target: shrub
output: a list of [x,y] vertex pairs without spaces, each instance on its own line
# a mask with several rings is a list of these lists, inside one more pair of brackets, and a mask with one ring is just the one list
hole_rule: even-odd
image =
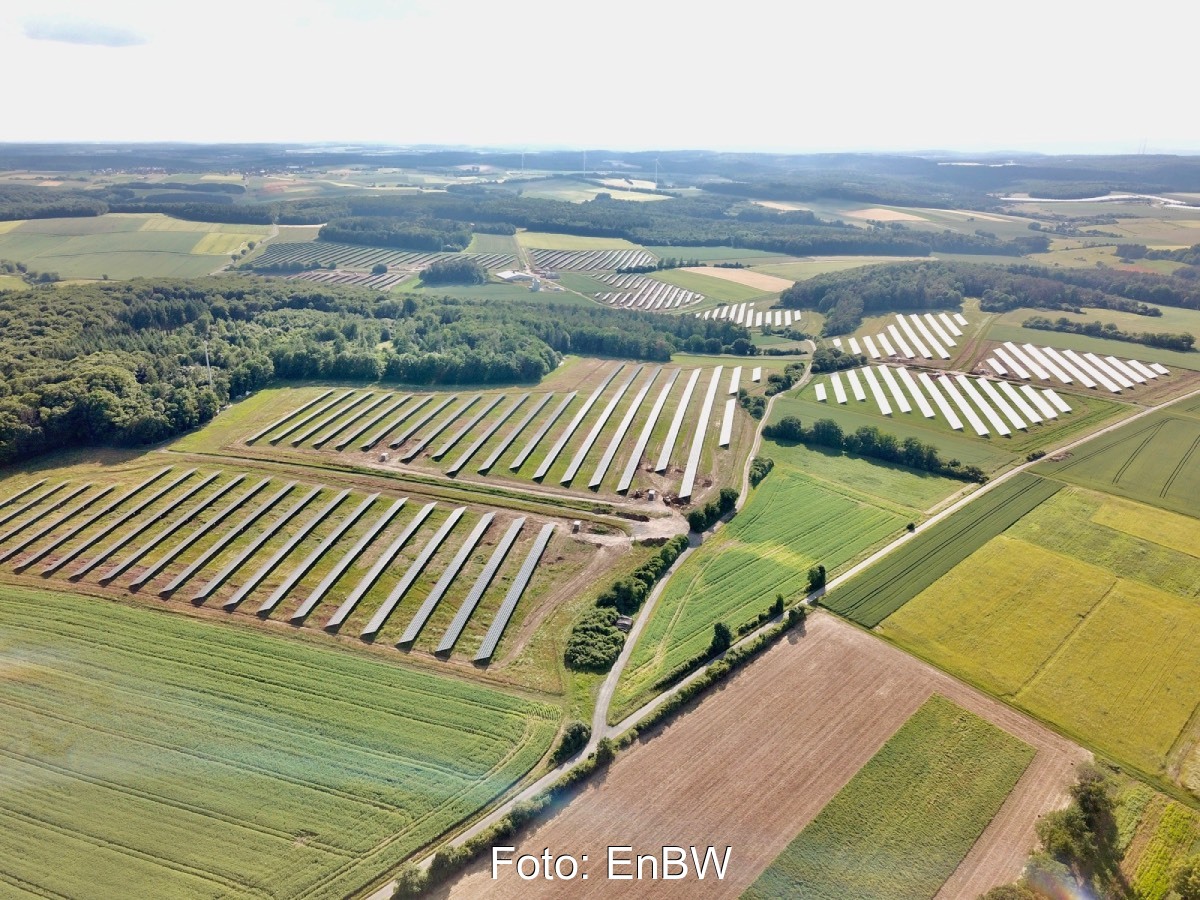
[[569,724],[564,731],[561,741],[553,756],[554,763],[561,763],[573,756],[580,751],[585,748],[591,736],[591,727],[585,723],[576,721]]

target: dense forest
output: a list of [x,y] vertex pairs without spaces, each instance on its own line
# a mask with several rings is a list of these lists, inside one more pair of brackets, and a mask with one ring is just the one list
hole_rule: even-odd
[[853,332],[861,323],[863,316],[893,311],[957,308],[965,296],[980,297],[983,311],[998,312],[1024,307],[1080,312],[1086,307],[1116,310],[1152,317],[1162,314],[1153,304],[1200,309],[1200,281],[1179,275],[1165,276],[1106,268],[1089,269],[1051,268],[1024,264],[1001,266],[930,261],[858,268],[819,276],[796,284],[781,295],[783,306],[817,310],[826,316],[823,334],[832,336]]
[[[58,448],[100,444],[135,445],[158,441],[208,421],[226,403],[275,379],[379,380],[421,385],[535,382],[552,370],[567,351],[665,362],[676,349],[728,351],[746,342],[747,331],[734,324],[535,301],[498,304],[441,297],[383,296],[369,290],[231,277],[196,281],[157,280],[49,286],[0,293],[0,465]],[[212,371],[204,365],[206,340]]]

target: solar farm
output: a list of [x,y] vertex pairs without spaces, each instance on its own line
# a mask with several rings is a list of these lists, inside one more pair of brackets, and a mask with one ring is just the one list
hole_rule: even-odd
[[369,269],[378,264],[410,272],[418,271],[441,259],[465,255],[487,268],[503,268],[515,264],[515,257],[503,254],[484,254],[422,253],[326,241],[270,243],[250,264],[250,268],[261,269],[277,266],[295,265],[352,270]]
[[539,485],[596,495],[640,497],[651,489],[675,502],[697,501],[711,493],[723,474],[734,470],[753,423],[737,402],[738,391],[757,392],[763,388],[761,365],[752,371],[740,365],[686,366],[586,361],[578,375],[560,378],[564,389],[412,393],[382,390],[322,389],[279,418],[245,436],[240,446],[265,451],[299,449],[335,454],[342,461],[401,471],[412,469],[474,482],[479,480]]
[[0,500],[0,560],[12,573],[58,579],[77,590],[85,586],[212,607],[431,652],[485,662],[493,657],[520,603],[547,593],[568,558],[586,555],[586,548],[565,549],[566,523],[543,517],[371,491],[221,469],[167,466],[129,483],[98,480],[38,479]]
[[969,322],[961,313],[895,315],[896,322],[874,336],[834,338],[831,343],[840,350],[883,363],[835,372],[814,384],[814,397],[818,402],[843,406],[869,402],[878,413],[889,418],[897,413],[941,420],[953,430],[986,438],[993,434],[1004,437],[1073,413],[1072,404],[1050,385],[1120,394],[1167,379],[1171,372],[1162,364],[1066,350],[1009,341],[993,346],[974,375],[929,366],[934,361],[948,361]]

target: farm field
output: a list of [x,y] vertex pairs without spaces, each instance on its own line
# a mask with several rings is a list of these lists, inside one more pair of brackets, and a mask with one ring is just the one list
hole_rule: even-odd
[[742,896],[750,900],[789,896],[828,900],[935,896],[998,811],[1034,756],[1034,750],[1000,729],[938,695],[929,699],[798,835]]
[[1196,497],[1200,495],[1200,469],[1197,465],[1196,447],[1200,447],[1200,401],[1193,397],[1096,439],[1065,458],[1051,457],[1040,467],[1050,476],[1193,516],[1196,512]]
[[775,468],[753,493],[740,513],[683,562],[668,583],[636,645],[617,692],[612,718],[619,718],[652,695],[656,682],[694,655],[703,652],[711,641],[714,624],[722,620],[733,629],[767,609],[778,592],[789,599],[807,593],[807,569],[823,563],[832,577],[840,567],[865,554],[871,548],[901,533],[906,522],[922,518],[921,509],[957,489],[959,483],[935,477],[923,478],[902,470],[844,457],[834,457],[766,442],[760,454],[775,459]]
[[1118,792],[1115,816],[1117,823],[1121,871],[1139,898],[1147,900],[1167,900],[1171,895],[1171,880],[1176,866],[1200,849],[1200,813],[1137,782],[1127,781]]
[[0,746],[6,772],[0,795],[4,827],[0,837],[1,879],[10,890],[65,896],[126,894],[131,884],[156,897],[342,897],[367,887],[408,855],[506,790],[539,762],[557,730],[557,708],[458,680],[441,678],[310,644],[87,598],[5,587],[0,588],[0,655],[5,661],[0,698],[5,724]]
[[1199,738],[1195,714],[1200,707],[1200,662],[1193,651],[1200,634],[1200,556],[1195,538],[1200,532],[1200,521],[1083,489],[1068,488],[1051,497],[933,581],[878,626],[882,636],[1054,724],[1119,761],[1151,777],[1186,784]]
[[708,266],[686,267],[676,271],[691,272],[728,281],[767,292],[778,292],[788,289],[794,284],[794,280],[783,278],[749,269],[723,268]]
[[686,269],[671,269],[651,273],[650,277],[703,295],[718,302],[738,303],[767,297],[774,293],[778,293],[778,289],[766,290],[760,287],[754,287]]
[[822,599],[823,605],[867,627],[874,627],[996,535],[1000,534],[1060,489],[1061,484],[1023,472],[1002,484],[968,506],[917,535],[901,547]]
[[523,231],[517,231],[516,240],[523,248],[565,251],[630,250],[645,249],[625,239],[581,236],[554,233]]
[[[1083,313],[1055,310],[1050,317],[1055,320],[1065,318],[1073,322],[1082,323],[1097,321],[1104,323],[1113,322],[1123,331],[1136,332],[1148,331],[1157,332],[1184,332],[1200,334],[1200,310],[1193,310],[1149,304],[1161,312],[1161,316],[1151,318],[1117,310],[1083,307]],[[1028,308],[1020,308],[995,316],[994,324],[1020,328],[1022,322],[1034,315],[1045,315],[1047,311]],[[1136,357],[1141,352],[1144,345],[1127,343],[1125,353]],[[1056,339],[1060,334],[1056,332],[1045,332],[1046,337],[1043,341]],[[1193,367],[1200,367],[1200,359],[1196,359]]]
[[802,281],[823,274],[843,271],[873,265],[893,263],[907,259],[903,257],[850,256],[832,256],[830,257],[814,257],[779,263],[772,262],[760,264],[756,262],[751,266],[753,271],[793,281]]
[[[1064,804],[1073,766],[1087,755],[1039,724],[828,614],[812,613],[802,632],[793,633],[678,718],[640,738],[633,748],[619,756],[604,778],[593,780],[560,811],[514,841],[518,854],[555,846],[590,855],[592,878],[572,883],[572,897],[627,897],[629,885],[602,878],[606,846],[627,844],[647,853],[663,844],[733,846],[724,880],[705,879],[704,894],[715,898],[737,898],[933,694],[939,694],[1036,750],[1036,756],[945,887],[951,897],[973,897],[1018,875],[1034,842],[1033,825],[1040,813]],[[502,876],[493,881],[487,864],[474,867],[447,891],[451,898],[561,897],[561,885]],[[641,881],[638,896],[677,897],[685,884],[695,893],[697,882]]]
[[230,255],[250,242],[263,240],[269,233],[268,226],[232,225],[186,221],[157,214],[109,214],[97,217],[40,219],[11,223],[0,234],[0,258],[23,262],[36,271],[54,271],[66,278],[99,279],[105,275],[116,280],[144,276],[194,277],[206,275],[230,262]]

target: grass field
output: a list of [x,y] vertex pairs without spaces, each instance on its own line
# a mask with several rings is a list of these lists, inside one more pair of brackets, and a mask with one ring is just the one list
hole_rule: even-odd
[[867,627],[874,627],[981,547],[991,538],[1001,533],[1060,489],[1060,484],[1025,473],[1016,476],[954,514],[912,538],[908,543],[824,598],[823,605]]
[[774,459],[775,467],[750,498],[741,512],[682,564],[660,598],[634,650],[617,692],[615,719],[648,698],[655,681],[708,646],[715,622],[722,621],[734,628],[768,608],[778,592],[790,599],[807,591],[807,570],[820,562],[830,573],[901,531],[907,521],[921,519],[921,510],[959,486],[945,479],[920,477],[903,469],[768,443],[759,453]]
[[470,244],[464,252],[478,254],[503,254],[516,256],[518,251],[517,243],[514,236],[497,234],[474,233]]
[[680,270],[662,270],[652,274],[648,277],[700,293],[710,299],[730,303],[736,303],[775,296],[772,292],[699,273]]
[[784,255],[767,251],[742,248],[698,246],[649,246],[645,248],[660,258],[672,257],[687,260],[697,260],[703,263],[730,262],[742,261],[755,266],[772,261],[784,262],[791,258]]
[[231,225],[185,221],[158,215],[109,214],[101,217],[32,220],[18,223],[0,234],[0,257],[24,262],[37,271],[54,271],[67,278],[99,279],[104,275],[117,279],[145,276],[192,277],[206,275],[230,261],[229,254],[251,241],[261,241],[270,232],[267,226]]
[[638,245],[623,239],[579,236],[554,233],[519,231],[516,236],[517,242],[523,247],[530,249],[539,249],[569,251],[640,249]]
[[802,897],[806,900],[863,900],[934,896],[980,836],[1033,758],[1033,749],[995,726],[936,695],[928,700],[851,780],[748,889],[744,898]]
[[875,265],[902,262],[909,258],[900,257],[849,256],[834,256],[830,257],[814,257],[780,263],[754,263],[752,267],[754,271],[798,281],[810,279],[818,275]]
[[927,587],[882,623],[878,632],[907,649],[1053,723],[1092,746],[1148,775],[1175,780],[1197,740],[1195,716],[1200,704],[1200,660],[1193,651],[1200,634],[1200,544],[1190,543],[1200,521],[1074,487],[1055,495]]
[[[1200,335],[1200,311],[1151,304],[1163,314],[1158,317],[1148,317],[1120,311],[1085,307],[1082,314],[1055,310],[1049,317],[1053,319],[1066,318],[1072,322],[1085,323],[1095,321],[1105,323],[1112,322],[1122,330],[1132,332],[1185,332]],[[1034,315],[1047,315],[1046,311],[1029,308],[1021,308],[998,315],[994,324],[1020,328],[1022,322]],[[1143,345],[1126,343],[1125,358],[1131,356],[1138,359]],[[1193,365],[1200,365],[1200,358]],[[1190,358],[1194,354],[1186,354]]]
[[1196,454],[1200,445],[1200,402],[1193,400],[1166,409],[1096,439],[1063,460],[1050,460],[1039,467],[1049,475],[1184,514],[1196,514],[1196,497],[1200,495],[1200,457]]
[[362,889],[421,846],[502,792],[538,762],[556,732],[556,709],[453,679],[429,676],[341,651],[87,598],[3,588],[0,592],[0,702],[6,723],[0,741],[6,775],[0,788],[0,880],[13,889],[60,896],[123,895],[135,883],[141,893],[158,897],[341,897]]

